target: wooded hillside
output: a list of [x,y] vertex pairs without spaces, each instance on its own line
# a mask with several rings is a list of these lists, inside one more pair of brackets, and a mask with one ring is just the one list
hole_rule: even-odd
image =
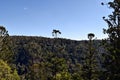
[[[83,72],[82,71],[82,64],[85,63],[85,57],[89,51],[89,41],[85,40],[86,41],[78,41],[66,39],[54,38],[35,37],[29,36],[12,36],[11,35],[10,40],[11,46],[10,44],[11,49],[13,52],[14,56],[13,64],[15,64],[17,68],[18,73],[21,77],[24,80],[24,79],[37,80],[58,80],[60,80],[56,78],[63,78],[62,80],[65,80],[64,78],[67,78],[66,80],[69,80],[68,78],[69,78],[73,80],[82,80],[82,78],[81,76]],[[97,40],[95,41],[93,41],[93,47],[95,50],[93,51],[97,53],[95,54],[98,55],[98,51],[103,54],[104,50],[101,46],[100,48],[101,41]]]

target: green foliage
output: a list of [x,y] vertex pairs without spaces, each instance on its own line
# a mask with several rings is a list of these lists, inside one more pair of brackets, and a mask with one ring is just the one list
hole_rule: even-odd
[[99,75],[101,70],[100,67],[101,67],[100,64],[100,60],[97,58],[101,57],[99,56],[99,52],[96,52],[98,51],[94,48],[96,47],[97,48],[95,45],[95,41],[91,39],[95,36],[93,35],[95,34],[91,33],[89,34],[88,35],[89,41],[87,45],[86,43],[86,49],[85,47],[86,52],[83,53],[83,56],[81,56],[82,60],[81,59],[82,63],[81,70],[81,74],[82,76],[81,77],[85,80],[99,80],[99,76],[101,75]]
[[18,75],[16,70],[12,71],[14,70],[10,70],[12,69],[8,66],[7,62],[6,64],[3,60],[0,60],[0,80],[20,80],[20,77]]
[[104,33],[107,34],[108,34],[108,41],[107,39],[106,44],[105,46],[108,51],[108,53],[104,55],[105,60],[103,66],[104,64],[105,70],[106,68],[106,72],[105,76],[106,74],[106,79],[116,80],[120,79],[120,74],[119,70],[120,72],[120,67],[117,66],[120,66],[120,0],[114,0],[110,2],[108,2],[108,6],[112,9],[113,9],[113,10],[112,14],[108,15],[108,18],[103,17],[103,18],[106,22],[108,24],[108,28],[106,29],[104,29]]
[[[72,64],[74,67],[76,61],[79,62],[80,62],[80,58],[79,54],[82,52],[75,48],[79,47],[78,46],[79,42],[75,41],[68,40],[62,39],[53,39],[38,37],[20,37],[15,36],[10,38],[13,44],[11,45],[14,50],[14,56],[16,67],[20,76],[23,78],[21,79],[26,79],[37,80],[37,78],[44,80],[50,79],[51,80],[59,73],[63,72],[64,71],[68,72],[71,76],[72,73],[70,72],[75,72],[75,66],[73,69]],[[34,66],[37,65],[37,67]]]
[[58,73],[55,75],[53,80],[73,80],[71,78],[71,74],[68,72],[63,71],[59,73]]
[[[40,37],[35,37],[17,36],[10,36],[9,38],[12,44],[8,46],[10,46],[11,47],[14,54],[15,55],[11,55],[13,60],[12,64],[16,66],[13,67],[16,68],[21,79],[23,80],[27,79],[28,80],[39,80],[37,79],[46,80],[52,80],[57,78],[61,79],[72,80],[82,80],[82,73],[81,68],[83,63],[82,62],[82,56],[84,56],[83,54],[87,52],[85,51],[89,51],[85,49],[87,48],[86,45],[88,45],[88,41],[78,41],[63,39],[57,38],[53,39]],[[97,44],[99,42],[98,40]],[[60,77],[62,76],[63,78]],[[9,64],[11,64],[10,62]],[[64,74],[66,75],[63,75]]]
[[13,53],[10,46],[10,41],[9,37],[8,32],[5,27],[1,26],[0,27],[0,59],[2,59],[10,62],[11,61],[13,57]]
[[[39,80],[37,79],[46,80],[87,80],[90,73],[89,72],[92,67],[92,70],[90,71],[94,72],[94,76],[91,72],[93,78],[91,79],[98,79],[98,77],[99,71],[95,71],[100,68],[96,68],[96,59],[93,58],[89,52],[90,51],[91,53],[95,53],[96,49],[94,47],[98,48],[97,44],[92,44],[95,46],[93,47],[89,47],[89,42],[87,41],[77,41],[64,39],[56,38],[53,39],[40,37],[35,37],[17,36],[8,36],[8,34],[5,28],[4,27],[0,27],[1,31],[2,31],[0,35],[1,35],[0,40],[1,40],[0,51],[0,59],[7,61],[11,68],[8,68],[10,75],[8,75],[13,77],[8,79],[19,80],[19,76],[21,80]],[[91,34],[89,36],[90,41],[94,36],[95,35]],[[94,41],[97,43],[99,43],[99,41]],[[114,53],[116,53],[116,50],[114,50]],[[112,58],[116,59],[115,58],[114,55]],[[2,72],[2,73],[6,75],[4,72]],[[17,71],[13,70],[16,69]],[[16,76],[11,76],[14,75]],[[6,76],[4,77],[7,78]]]
[[80,74],[78,73],[73,73],[72,76],[72,80],[84,80]]

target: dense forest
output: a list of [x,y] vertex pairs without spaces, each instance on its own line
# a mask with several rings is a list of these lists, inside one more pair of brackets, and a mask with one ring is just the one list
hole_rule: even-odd
[[87,34],[89,40],[78,41],[74,40],[59,38],[58,39],[57,33],[61,34],[62,33],[58,30],[53,30],[53,34],[55,38],[51,38],[32,36],[9,36],[8,32],[5,27],[1,26],[0,27],[0,80],[119,80],[120,78],[120,26],[120,0],[114,0],[111,2],[105,3],[101,3],[102,5],[106,5],[113,10],[112,14],[110,14],[107,18],[103,16],[103,20],[108,24],[108,28],[107,29],[103,29],[104,34],[108,34],[108,38],[100,40],[95,40],[93,39],[95,35],[92,33],[88,33],[88,36]]
[[[7,59],[5,56],[5,60],[12,62],[12,68],[14,64],[14,66],[18,72],[18,73],[22,80],[26,79],[27,80],[50,80],[59,80],[60,77],[60,80],[71,80],[69,79],[76,80],[82,80],[81,76],[82,74],[82,70],[81,70],[83,66],[82,65],[87,62],[85,62],[85,57],[89,52],[89,41],[85,40],[86,41],[78,41],[66,39],[54,38],[53,39],[51,38],[38,37],[28,36],[9,36],[9,50],[7,50],[12,52],[12,53]],[[94,55],[98,56],[99,55],[97,52],[102,53],[104,52],[104,48],[100,47],[95,49],[95,47],[101,46],[100,45],[101,41],[100,40],[96,40],[94,41],[93,42],[94,52],[96,52],[96,54]],[[100,60],[101,59],[97,58],[98,60],[96,65],[98,65]],[[96,67],[100,68],[99,69],[100,71],[101,67],[100,65]],[[11,55],[12,55],[14,56],[11,57]]]

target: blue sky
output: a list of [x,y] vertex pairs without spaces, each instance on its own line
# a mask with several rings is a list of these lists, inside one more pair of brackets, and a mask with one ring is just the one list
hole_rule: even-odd
[[105,16],[107,16],[110,12],[110,10],[106,7],[108,6],[103,6],[102,7],[101,2],[107,2],[110,0],[0,0],[0,11],[1,9],[0,16],[0,25],[5,26],[7,30],[8,30],[10,35],[18,35],[37,36],[52,37],[51,33],[53,29],[58,29],[63,33],[58,37],[71,39],[78,40],[83,40],[87,39],[87,34],[93,32],[91,33],[95,33],[96,37],[99,39],[106,37],[102,32],[102,29],[107,27],[107,24],[103,21],[102,17]]

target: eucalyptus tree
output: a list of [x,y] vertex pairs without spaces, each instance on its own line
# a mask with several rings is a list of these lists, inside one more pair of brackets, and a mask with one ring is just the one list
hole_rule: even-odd
[[4,41],[8,35],[8,31],[4,28],[6,27],[0,26],[0,49],[1,51],[2,47]]
[[105,34],[108,34],[108,38],[106,42],[107,43],[107,47],[106,47],[108,51],[108,55],[106,56],[105,65],[104,65],[106,69],[106,73],[107,79],[116,80],[120,79],[120,66],[119,68],[120,64],[120,0],[113,0],[107,3],[108,4],[102,3],[102,5],[107,5],[111,10],[112,8],[112,13],[110,15],[109,14],[107,18],[105,17],[103,17],[103,20],[108,24],[108,28],[103,30]]
[[13,48],[12,50],[13,45],[12,47],[12,41],[10,39],[8,32],[4,26],[0,26],[0,59],[1,59],[8,62],[9,64],[13,64],[11,63],[14,61],[13,58],[14,60],[13,56],[14,58]]
[[9,61],[10,59],[11,57],[12,59],[12,51],[10,51],[10,47],[8,43],[9,42],[8,37],[8,35],[9,37],[8,32],[5,27],[1,26],[0,27],[0,58],[4,60]]
[[55,36],[53,37],[57,38],[57,33],[60,34],[62,33],[58,30],[53,29],[52,36]]

